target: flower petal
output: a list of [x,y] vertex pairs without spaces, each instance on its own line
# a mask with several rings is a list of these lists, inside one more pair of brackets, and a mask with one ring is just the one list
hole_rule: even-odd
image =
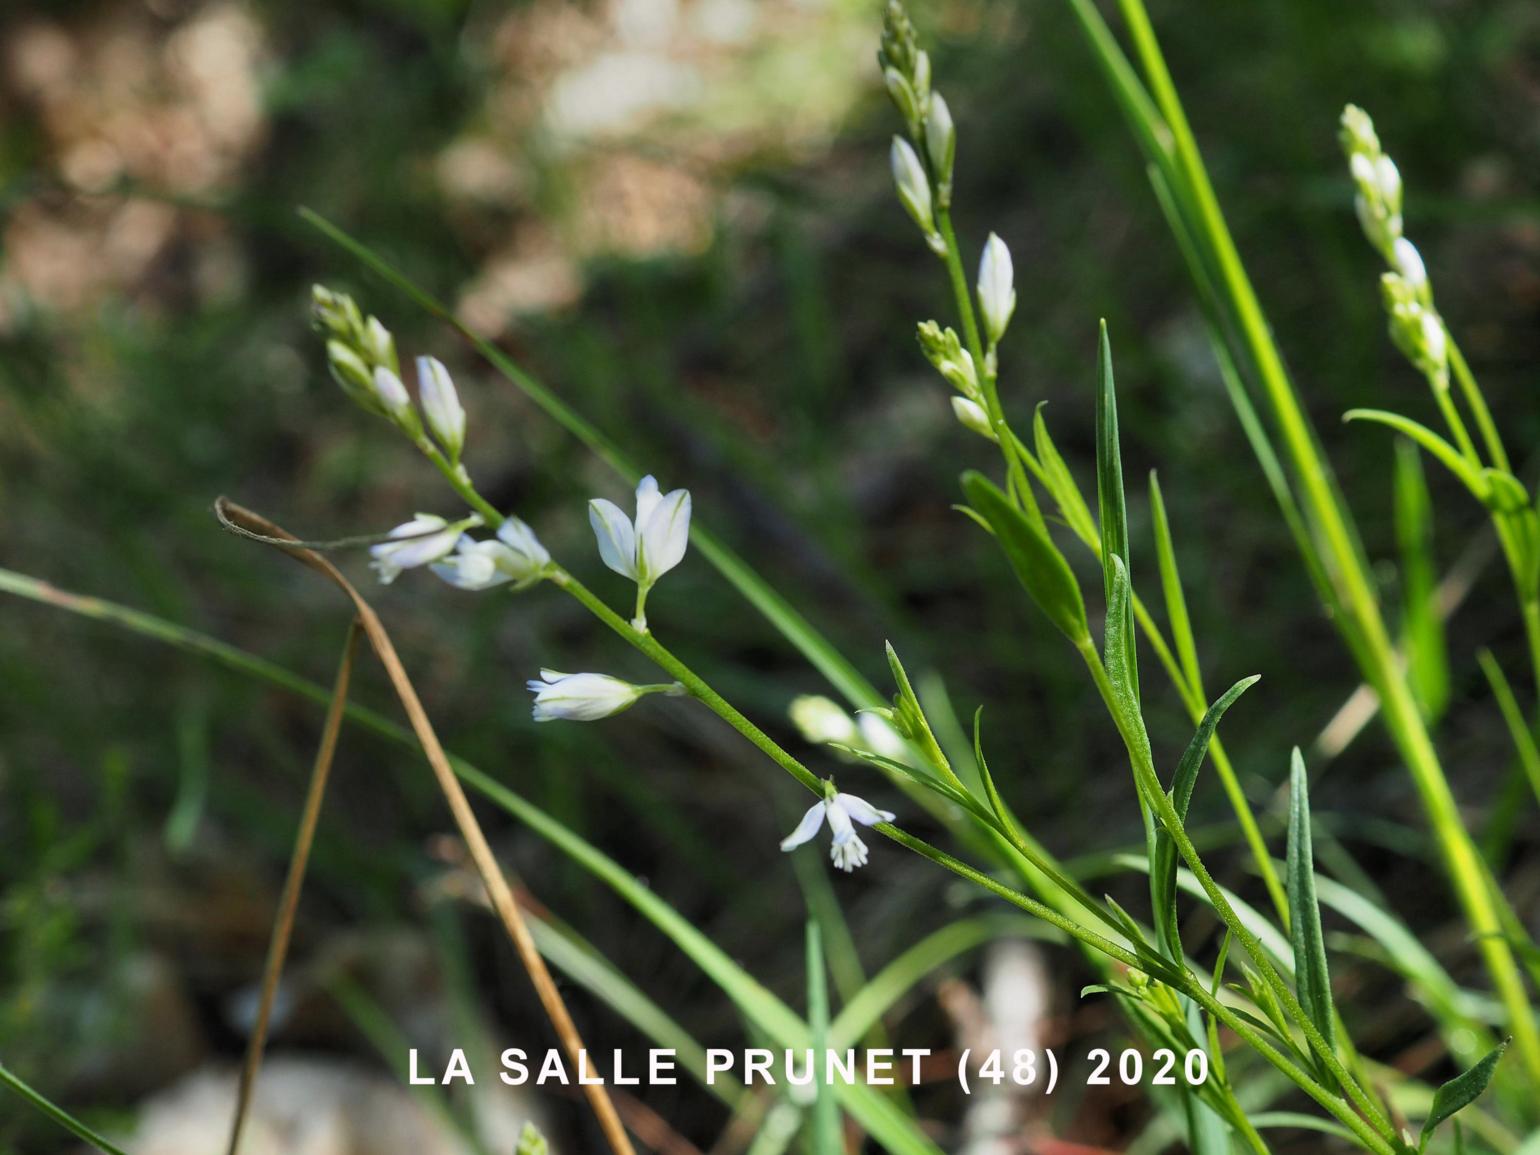
[[434,357],[420,356],[417,361],[418,384],[420,401],[429,429],[452,460],[458,460],[464,444],[466,427],[466,415],[446,367]]
[[633,523],[638,527],[645,525],[661,498],[658,483],[653,475],[646,475],[638,484],[636,491],[636,515]]
[[789,851],[805,843],[815,836],[824,822],[826,807],[825,801],[819,801],[806,811],[795,830],[780,843],[781,851]]
[[833,864],[839,869],[848,873],[861,866],[865,865],[869,858],[868,847],[853,831],[848,838],[836,841],[831,845],[830,857]]
[[651,583],[679,564],[687,551],[692,503],[689,490],[679,489],[664,495],[655,505],[646,521],[638,521],[637,567],[645,581]]
[[842,793],[836,795],[835,801],[851,820],[864,826],[871,826],[881,822],[892,822],[896,816],[891,812],[880,810],[861,798],[850,794]]
[[595,534],[601,558],[610,569],[633,580],[637,579],[635,532],[631,521],[614,503],[604,499],[595,499],[589,502],[590,523]]
[[834,842],[838,844],[855,837],[855,833],[850,814],[844,803],[845,795],[835,794],[834,798],[827,803],[827,819]]
[[498,539],[519,555],[524,558],[531,569],[538,569],[550,564],[550,555],[540,542],[530,526],[517,517],[509,516],[497,532]]

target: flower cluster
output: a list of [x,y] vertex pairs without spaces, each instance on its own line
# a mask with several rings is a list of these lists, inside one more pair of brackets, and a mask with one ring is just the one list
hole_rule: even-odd
[[[956,241],[944,221],[950,206],[956,147],[955,123],[944,97],[931,88],[929,58],[917,45],[912,24],[898,0],[891,0],[887,11],[879,58],[888,92],[903,117],[909,138],[894,136],[890,151],[890,162],[898,198],[936,254],[951,262]],[[964,427],[988,439],[998,440],[988,395],[996,370],[997,349],[1016,307],[1013,261],[1003,239],[991,232],[981,253],[975,287],[984,345],[969,353],[955,332],[930,320],[920,325],[919,338],[924,354],[959,394],[951,399],[955,417]]]
[[1393,343],[1438,388],[1448,387],[1448,345],[1445,324],[1435,308],[1425,264],[1415,245],[1404,236],[1402,179],[1395,163],[1383,150],[1370,116],[1351,103],[1342,112],[1340,139],[1356,189],[1355,207],[1364,235],[1389,266],[1380,282]]

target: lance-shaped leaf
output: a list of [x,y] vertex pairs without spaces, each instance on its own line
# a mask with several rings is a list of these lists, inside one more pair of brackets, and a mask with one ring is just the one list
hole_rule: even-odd
[[[1198,774],[1220,720],[1229,707],[1260,678],[1254,675],[1238,681],[1208,708],[1182,756],[1172,782],[1170,796],[1178,816],[1185,822]],[[1152,870],[1155,916],[1162,947],[1173,960],[1179,962],[1182,958],[1176,911],[1178,857],[1174,842],[1163,827],[1157,831],[1156,852]]]
[[1041,402],[1034,412],[1034,444],[1040,469],[1039,478],[1055,500],[1061,514],[1073,532],[1088,545],[1095,543],[1098,537],[1096,522],[1073,476],[1049,433],[1043,413],[1046,402]]
[[[1131,559],[1121,458],[1115,388],[1109,338],[1104,319],[1099,327],[1098,382],[1095,404],[1097,485],[1104,591],[1110,610],[1114,589],[1114,559],[1121,559],[1131,587]],[[1123,660],[1129,673],[1129,685],[1136,703],[1139,696],[1131,601],[1123,610],[1128,619],[1126,629],[1119,631],[1126,649]]]
[[981,474],[971,471],[963,475],[962,484],[971,506],[991,527],[1016,575],[1039,608],[1077,647],[1086,644],[1090,637],[1083,597],[1077,581],[1065,558],[1045,532],[1011,503],[1000,489]]
[[1104,662],[1122,732],[1136,747],[1130,755],[1148,764],[1151,759],[1150,746],[1139,703],[1137,670],[1134,666],[1135,639],[1133,635],[1132,594],[1128,574],[1121,557],[1111,554],[1113,577],[1104,632]]
[[1295,747],[1291,763],[1291,792],[1287,844],[1286,872],[1290,914],[1290,929],[1299,1002],[1329,1045],[1335,1046],[1335,1016],[1314,874],[1307,775],[1301,752]]
[[1155,531],[1159,573],[1173,641],[1182,672],[1198,697],[1203,697],[1201,671],[1196,650],[1196,645],[1176,557],[1168,516],[1156,474],[1152,469],[1150,476],[1150,494],[1152,518]]
[[1470,1069],[1440,1086],[1435,1093],[1431,1109],[1419,1136],[1419,1151],[1425,1150],[1437,1127],[1475,1100],[1485,1091],[1508,1044],[1506,1040]]

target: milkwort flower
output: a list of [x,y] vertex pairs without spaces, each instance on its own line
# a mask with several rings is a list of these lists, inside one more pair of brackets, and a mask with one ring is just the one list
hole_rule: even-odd
[[452,523],[436,515],[418,513],[413,520],[397,526],[388,532],[391,540],[371,546],[372,565],[382,583],[390,584],[402,571],[437,562],[452,552],[466,529],[482,523],[480,517],[474,516]]
[[910,751],[903,739],[885,718],[869,711],[862,711],[853,717],[835,702],[823,695],[802,695],[793,700],[788,711],[789,718],[807,742],[821,745],[833,744],[871,753],[905,764],[910,763]]
[[645,602],[648,592],[662,575],[679,564],[688,548],[691,499],[689,490],[679,489],[662,494],[654,477],[648,474],[636,487],[636,518],[628,518],[618,506],[604,498],[590,501],[590,519],[602,560],[612,570],[629,578],[637,584],[638,594],[632,626],[641,633],[647,632]]
[[1008,247],[998,235],[990,232],[981,256],[976,287],[980,308],[991,352],[1003,337],[1016,305],[1013,264]]
[[646,694],[657,693],[679,696],[685,692],[682,684],[635,685],[609,675],[590,672],[570,674],[542,668],[540,678],[527,681],[527,687],[534,695],[533,718],[538,722],[557,720],[594,721],[623,712]]
[[478,591],[513,582],[517,591],[539,581],[550,572],[551,558],[530,527],[520,519],[510,516],[499,528],[494,540],[478,540],[466,534],[459,537],[454,554],[432,565],[433,572],[446,582],[460,589]]
[[825,782],[826,796],[807,811],[794,831],[780,843],[782,851],[790,851],[812,839],[827,820],[832,836],[830,859],[837,868],[849,872],[867,863],[869,856],[868,849],[856,832],[855,825],[870,826],[894,820],[895,814],[878,809],[859,797],[836,791],[831,782]]

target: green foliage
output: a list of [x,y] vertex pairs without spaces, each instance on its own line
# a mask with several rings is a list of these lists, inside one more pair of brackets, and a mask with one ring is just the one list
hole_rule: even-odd
[[1316,1028],[1331,1047],[1335,1048],[1335,1011],[1315,879],[1307,773],[1301,752],[1296,747],[1291,756],[1289,813],[1286,873],[1290,906],[1290,930],[1294,967],[1299,999]]

